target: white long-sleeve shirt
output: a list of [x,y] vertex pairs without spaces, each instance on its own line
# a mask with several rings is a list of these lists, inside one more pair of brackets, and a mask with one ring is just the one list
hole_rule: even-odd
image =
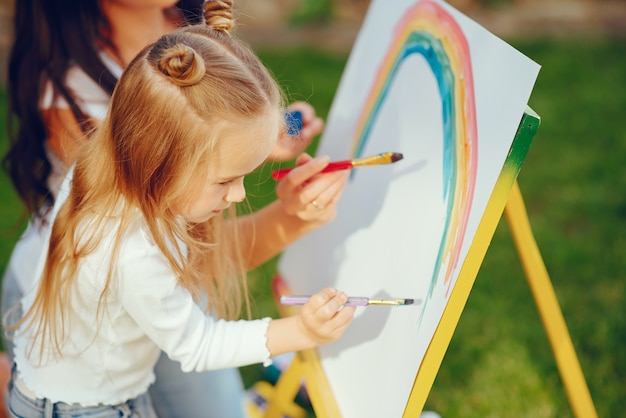
[[[140,215],[129,231],[120,250],[114,279],[107,294],[104,314],[97,318],[98,303],[109,267],[110,253],[116,227],[113,224],[95,252],[83,259],[73,283],[70,302],[63,305],[70,310],[66,327],[69,340],[63,345],[63,356],[44,358],[40,365],[36,349],[30,359],[27,352],[32,336],[29,331],[16,333],[15,341],[15,354],[19,380],[38,398],[47,398],[54,402],[79,403],[85,406],[120,403],[144,393],[155,378],[153,369],[162,349],[171,358],[180,362],[184,371],[197,371],[233,367],[263,362],[270,358],[265,341],[269,319],[249,321],[219,321],[206,314],[193,300],[191,294],[179,285],[167,261],[153,241],[142,219]],[[69,185],[66,180],[60,191],[52,214],[53,218],[67,196]],[[22,300],[24,312],[32,305],[37,285]],[[41,274],[47,252],[39,260],[37,272]]]

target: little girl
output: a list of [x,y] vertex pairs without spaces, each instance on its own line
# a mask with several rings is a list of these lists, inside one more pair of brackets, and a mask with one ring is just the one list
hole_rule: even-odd
[[299,167],[277,186],[280,200],[249,216],[236,218],[234,203],[245,200],[243,179],[269,156],[283,127],[280,89],[254,54],[227,34],[232,25],[229,0],[206,3],[206,7],[215,8],[214,18],[207,21],[208,26],[190,26],[163,37],[143,51],[130,63],[117,84],[106,119],[88,144],[59,192],[51,217],[54,221],[32,290],[22,299],[23,318],[10,328],[15,329],[15,372],[10,386],[9,411],[15,417],[120,416],[155,417],[147,389],[154,380],[153,368],[162,349],[187,372],[240,366],[265,361],[278,354],[315,347],[339,338],[352,320],[354,308],[344,306],[346,294],[327,288],[314,295],[296,316],[274,320],[237,321],[245,294],[245,270],[272,255],[302,234],[332,219],[346,173],[317,174],[329,163],[327,158],[300,157]]

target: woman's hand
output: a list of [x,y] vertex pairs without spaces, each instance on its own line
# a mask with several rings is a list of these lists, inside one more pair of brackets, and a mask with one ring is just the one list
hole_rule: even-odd
[[317,116],[315,110],[309,103],[303,102],[294,102],[288,108],[288,110],[301,112],[302,116],[302,128],[298,136],[291,136],[286,131],[281,133],[274,149],[267,159],[277,161],[290,160],[294,158],[305,150],[307,146],[311,143],[314,137],[322,132],[324,125],[323,120]]
[[301,154],[296,161],[296,167],[287,174],[277,185],[276,192],[278,198],[287,214],[296,216],[302,220],[322,224],[328,223],[334,219],[336,214],[336,205],[345,188],[349,174],[347,170],[325,173],[319,173],[329,164],[329,159],[325,156],[313,158],[307,154]]

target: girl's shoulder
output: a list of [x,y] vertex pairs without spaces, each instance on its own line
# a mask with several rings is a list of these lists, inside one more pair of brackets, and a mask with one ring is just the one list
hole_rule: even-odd
[[[177,280],[167,258],[153,239],[148,227],[141,216],[137,216],[128,227],[125,232],[119,250],[116,266],[118,286],[126,291],[130,291],[134,294],[170,292],[177,286]],[[149,290],[145,288],[154,286],[160,288]]]
[[[154,240],[152,233],[144,218],[138,209],[135,209],[126,223],[120,245],[119,259],[120,263],[133,264],[140,263],[144,260],[151,260],[151,262],[167,263],[167,258],[161,249]],[[111,219],[112,223],[108,229],[111,231],[115,231],[116,226],[119,227],[119,220]],[[167,248],[174,251],[174,247],[166,242]]]

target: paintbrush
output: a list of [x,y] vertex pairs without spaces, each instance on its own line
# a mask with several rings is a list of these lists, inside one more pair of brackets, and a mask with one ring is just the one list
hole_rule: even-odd
[[[367,166],[389,164],[394,163],[404,158],[403,157],[402,153],[388,152],[371,156],[357,159],[332,162],[327,165],[321,172],[323,173],[354,168],[358,167]],[[285,168],[272,171],[272,178],[277,181],[281,179],[290,172],[294,168]]]
[[[375,299],[364,297],[349,297],[347,302],[343,305],[348,306],[363,306],[376,305],[397,306],[401,306],[417,304],[421,304],[421,299],[396,298],[384,299]],[[284,305],[301,305],[307,302],[311,296],[307,295],[282,295],[279,302]]]

